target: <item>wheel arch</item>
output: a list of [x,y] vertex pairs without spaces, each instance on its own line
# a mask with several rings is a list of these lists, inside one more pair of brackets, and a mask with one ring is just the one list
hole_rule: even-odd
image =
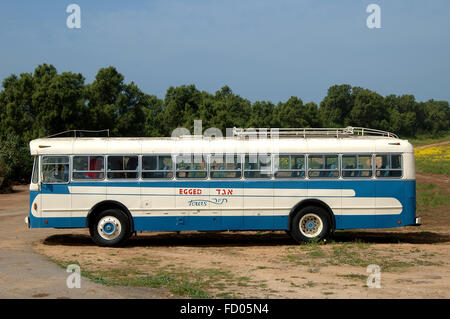
[[132,216],[128,208],[123,204],[117,201],[111,200],[105,200],[94,205],[90,210],[87,215],[86,223],[86,227],[89,228],[95,214],[108,209],[119,209],[125,213],[129,219],[130,223],[130,232],[134,232],[134,221]]
[[306,206],[317,206],[322,208],[326,211],[329,216],[331,222],[330,229],[330,230],[334,231],[336,226],[335,214],[333,212],[329,205],[322,201],[323,200],[315,199],[304,199],[295,205],[291,210],[288,217],[288,231],[291,231],[292,221],[296,213]]

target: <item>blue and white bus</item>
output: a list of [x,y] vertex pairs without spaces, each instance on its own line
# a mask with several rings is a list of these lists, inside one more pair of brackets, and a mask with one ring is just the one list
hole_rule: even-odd
[[37,139],[30,142],[30,150],[35,159],[30,189],[30,211],[26,221],[31,228],[88,228],[94,242],[102,246],[120,245],[136,231],[190,231],[285,230],[298,242],[321,239],[338,229],[386,228],[419,224],[415,209],[415,172],[413,147],[408,141],[400,139],[392,133],[362,128],[339,129],[279,129],[276,134],[255,138],[259,130],[234,129],[233,137],[220,138],[197,136],[184,136],[173,138],[99,138],[61,137]]

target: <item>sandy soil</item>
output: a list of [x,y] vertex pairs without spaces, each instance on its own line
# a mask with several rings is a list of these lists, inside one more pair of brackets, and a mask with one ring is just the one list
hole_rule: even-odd
[[51,229],[31,230],[27,229],[24,219],[28,212],[29,197],[28,192],[28,185],[14,187],[15,192],[10,194],[0,194],[0,299],[21,298],[37,298],[58,299],[81,298],[85,299],[98,298],[174,298],[173,294],[163,289],[120,287],[107,287],[93,282],[85,278],[81,278],[81,287],[71,289],[67,287],[66,281],[69,274],[62,268],[43,255],[37,253],[33,248],[35,244],[53,236],[66,233],[67,231]]
[[[40,254],[63,263],[78,262],[83,270],[94,276],[115,282],[135,283],[132,279],[163,274],[181,280],[200,285],[211,297],[276,298],[450,298],[450,207],[437,210],[432,209],[421,214],[424,224],[420,227],[408,227],[384,230],[338,231],[333,239],[324,244],[306,245],[297,245],[283,232],[221,232],[143,233],[130,239],[124,248],[100,248],[93,244],[86,230],[27,230],[22,223],[27,210],[27,191],[22,188],[17,192],[9,195],[0,195],[0,218],[10,221],[8,234],[1,236],[1,251],[12,251],[21,247],[29,254],[33,254],[30,247]],[[119,287],[102,286],[92,283],[98,291],[105,289],[123,297],[137,296],[152,298],[166,298],[172,296],[167,290],[135,287],[126,287],[126,292]],[[381,267],[381,288],[367,288],[367,267],[372,263]],[[417,174],[418,182],[433,183],[450,194],[449,181],[441,176]],[[8,273],[0,266],[0,282]],[[25,281],[18,280],[13,286],[25,285]]]

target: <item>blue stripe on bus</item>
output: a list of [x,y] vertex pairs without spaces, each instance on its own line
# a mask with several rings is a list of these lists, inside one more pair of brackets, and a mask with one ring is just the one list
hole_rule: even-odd
[[[231,230],[288,230],[288,216],[183,216],[153,217],[139,216],[133,218],[135,231],[198,231]],[[402,226],[413,225],[415,221],[403,222],[401,215],[353,215],[351,216],[337,216],[336,229],[387,228]],[[31,216],[30,220],[34,226],[32,228],[86,228],[86,217],[57,217],[39,218]],[[401,220],[401,224],[397,223]]]
[[367,197],[373,197],[375,192],[377,197],[390,197],[398,191],[403,194],[403,191],[399,188],[403,188],[405,184],[409,184],[408,189],[413,190],[413,186],[416,182],[412,180],[370,180],[358,181],[352,180],[320,181],[304,180],[302,181],[258,181],[212,182],[208,181],[198,182],[181,182],[177,181],[157,182],[92,182],[86,183],[74,182],[67,184],[42,185],[42,193],[63,194],[70,194],[69,190],[69,186],[74,187],[143,187],[150,188],[154,187],[181,188],[251,188],[284,189],[355,189],[356,196]]

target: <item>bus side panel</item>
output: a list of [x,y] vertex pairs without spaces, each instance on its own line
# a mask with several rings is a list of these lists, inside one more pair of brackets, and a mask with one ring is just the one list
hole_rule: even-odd
[[92,181],[90,182],[71,182],[69,185],[69,190],[71,194],[72,216],[71,225],[75,228],[81,228],[86,227],[86,223],[87,215],[91,208],[102,201],[106,200],[107,194],[106,187],[106,183],[102,181]]
[[244,186],[244,204],[244,229],[249,230],[272,230],[274,225],[273,204],[273,198],[274,192],[273,185],[273,181],[270,180],[266,181],[247,181],[249,180],[243,182]]
[[291,181],[275,180],[274,183],[274,230],[285,230],[289,229],[289,215],[293,207],[294,207],[302,200],[307,198],[308,192],[308,181],[306,180]]
[[404,188],[407,182],[400,180],[378,180],[376,183],[376,228],[387,228],[403,226],[402,219],[404,215]]
[[416,182],[415,180],[413,181],[409,181],[405,182],[404,192],[405,192],[404,196],[405,200],[404,205],[404,209],[402,213],[402,222],[403,226],[408,225],[415,225],[416,221]]
[[41,207],[42,205],[41,214],[41,227],[46,228],[72,228],[71,203],[71,195],[69,191],[68,184],[47,184],[41,183]]
[[347,191],[352,190],[354,191],[354,196],[346,196],[345,191],[342,197],[342,209],[340,214],[336,218],[336,229],[347,229],[370,228],[374,228],[376,224],[375,205],[375,181],[369,180],[342,180],[338,182],[342,185],[342,189]]
[[221,214],[221,230],[241,230],[244,228],[243,207],[244,200],[243,193],[244,195],[243,181],[210,181],[210,198],[220,210]]

